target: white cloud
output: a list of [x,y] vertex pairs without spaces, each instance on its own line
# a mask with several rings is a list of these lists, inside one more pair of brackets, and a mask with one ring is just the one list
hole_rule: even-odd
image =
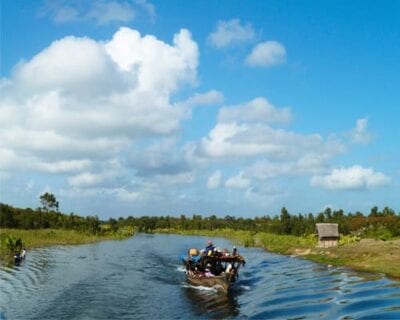
[[133,191],[129,191],[123,188],[118,188],[111,190],[110,193],[115,194],[119,200],[130,202],[134,202],[142,199],[143,197],[141,193],[139,192]]
[[93,19],[97,23],[101,25],[108,24],[112,22],[121,22],[126,23],[134,20],[136,13],[131,4],[125,2],[121,3],[116,1],[93,1],[92,6],[87,14],[87,19]]
[[280,197],[288,196],[289,192],[286,190],[281,190],[275,186],[263,185],[258,186],[254,187],[253,186],[246,189],[244,196],[246,200],[250,201],[258,205],[267,206],[269,207],[271,205]]
[[216,90],[210,90],[210,91],[200,94],[196,94],[185,101],[185,104],[191,107],[194,106],[209,105],[213,105],[220,104],[223,102],[224,98],[223,94],[220,92]]
[[[329,163],[329,159],[335,154],[324,153],[326,154],[316,154],[311,150],[307,150],[306,153],[299,158],[293,157],[278,159],[259,159],[243,169],[243,174],[250,179],[253,179],[261,181],[282,177],[308,176],[309,175],[325,173]],[[321,148],[320,152],[324,152]]]
[[[343,150],[340,144],[336,146],[324,141],[321,136],[317,134],[307,135],[298,134],[293,132],[272,128],[267,125],[243,123],[245,124],[239,124],[235,123],[218,123],[209,133],[208,137],[202,138],[200,142],[193,147],[191,151],[195,156],[209,158],[242,158],[260,156],[266,156],[272,159],[278,160],[299,158],[309,153],[314,154],[320,152],[334,155]],[[333,149],[328,149],[331,145],[336,147]]]
[[218,116],[218,121],[222,123],[237,122],[249,122],[278,123],[287,123],[291,122],[292,118],[291,112],[289,108],[278,108],[274,106],[266,99],[262,97],[258,97],[246,103],[240,105],[224,107],[220,109]]
[[197,44],[191,39],[191,35],[189,31],[185,29],[181,29],[174,37],[172,46],[165,43],[152,36],[147,35],[142,38],[138,31],[127,28],[121,28],[114,36],[112,40],[105,45],[107,52],[122,71],[138,73],[138,90],[143,91],[152,91],[156,90],[160,94],[168,94],[177,90],[179,85],[187,83],[196,84],[198,60],[199,53]]
[[105,177],[105,176],[99,174],[85,173],[81,173],[81,174],[71,177],[68,179],[68,183],[73,187],[79,188],[84,187],[91,187],[96,186],[104,181]]
[[85,22],[94,23],[98,25],[106,25],[114,23],[128,23],[134,21],[138,15],[145,15],[149,18],[151,22],[154,22],[156,17],[155,6],[145,0],[128,1],[112,0],[113,1],[99,0],[84,1],[74,0],[52,0],[46,2],[39,12],[40,16],[49,16],[55,23],[60,24],[75,22]]
[[87,170],[91,167],[92,163],[90,160],[63,160],[65,161],[51,162],[39,162],[33,169],[37,169],[41,171],[52,173],[60,173],[80,171]]
[[222,178],[222,173],[220,170],[216,170],[211,176],[209,176],[207,183],[207,188],[212,189],[214,189],[220,187]]
[[69,185],[73,188],[79,189],[86,188],[95,188],[102,187],[109,188],[114,186],[112,185],[119,185],[127,180],[125,177],[126,169],[122,165],[119,159],[112,159],[102,163],[96,168],[92,170],[94,172],[82,172],[68,178],[67,181]]
[[269,67],[280,64],[284,63],[286,59],[286,50],[284,46],[280,43],[276,41],[266,41],[255,46],[252,51],[247,57],[245,61],[247,65],[254,67]]
[[151,22],[154,23],[156,18],[156,13],[155,6],[151,3],[145,0],[136,0],[135,2],[137,5],[145,10],[149,17]]
[[225,185],[225,187],[230,188],[244,189],[249,187],[251,182],[249,178],[244,177],[244,172],[242,171],[237,175],[232,177],[226,180]]
[[316,187],[320,187],[333,190],[358,190],[367,189],[384,186],[390,183],[391,179],[382,173],[374,171],[372,168],[365,168],[359,165],[355,165],[348,168],[338,168],[332,170],[331,174],[324,176],[313,176],[311,180],[311,185]]
[[103,44],[88,38],[78,38],[70,36],[54,42],[47,48],[43,50],[29,61],[20,63],[15,70],[13,76],[13,82],[11,88],[13,94],[16,90],[23,97],[40,98],[39,94],[59,92],[83,96],[96,96],[105,93],[111,93],[120,90],[125,90],[132,85],[132,80],[117,70],[115,66],[115,62],[111,59]]
[[350,135],[351,142],[357,144],[366,144],[370,143],[372,139],[372,135],[367,131],[368,122],[368,118],[360,118],[362,119],[358,119],[356,123],[356,127],[351,131],[349,135]]
[[210,34],[208,38],[209,42],[215,47],[220,49],[228,46],[253,40],[255,34],[251,24],[243,25],[241,24],[239,19],[234,19],[227,21],[219,21],[217,27],[216,31]]
[[[0,81],[0,169],[4,177],[10,172],[30,174],[36,171],[43,176],[50,174],[66,182],[61,188],[63,194],[69,196],[84,194],[89,196],[104,195],[126,200],[142,200],[154,195],[160,198],[165,197],[160,189],[193,183],[196,175],[184,159],[175,142],[175,135],[179,132],[182,121],[190,116],[191,108],[197,105],[217,103],[223,99],[222,94],[214,90],[193,96],[188,102],[171,102],[172,96],[187,85],[193,85],[197,82],[198,48],[187,30],[182,29],[174,37],[171,45],[152,36],[142,36],[135,30],[121,27],[110,41],[95,41],[89,38],[68,37],[55,41],[28,61],[23,61],[16,66],[10,78]],[[152,147],[145,147],[162,138]],[[129,157],[135,151],[137,156]]]
[[266,160],[259,160],[246,169],[246,175],[250,176],[260,180],[264,180],[286,175],[294,173],[294,164],[291,162],[274,162]]
[[302,134],[279,128],[272,127],[271,124],[288,124],[292,119],[290,108],[279,108],[274,106],[261,96],[248,102],[239,105],[222,107],[218,114],[218,121],[214,128],[209,131],[208,136],[202,138],[199,142],[189,145],[186,150],[188,159],[195,162],[201,162],[207,159],[223,159],[236,160],[263,156],[270,160],[279,161],[293,162],[292,167],[299,171],[310,171],[312,166],[321,165],[334,156],[343,152],[345,148],[344,144],[333,136],[325,140],[318,134]]
[[[172,176],[190,172],[190,164],[184,159],[183,154],[176,145],[176,139],[170,139],[162,139],[144,148],[142,147],[133,149],[129,156],[128,166],[136,171],[136,175],[142,177],[167,176]],[[170,150],[176,150],[173,152]]]

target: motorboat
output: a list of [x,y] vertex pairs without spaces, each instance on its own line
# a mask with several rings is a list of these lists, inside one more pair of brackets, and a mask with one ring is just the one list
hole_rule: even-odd
[[187,255],[181,255],[181,260],[186,268],[187,282],[192,285],[197,286],[213,287],[222,292],[228,292],[238,279],[240,267],[245,265],[246,262],[242,256],[238,254],[237,250],[235,246],[232,253],[225,249],[222,250],[218,248],[215,249],[210,252],[200,251],[196,249],[189,249]]

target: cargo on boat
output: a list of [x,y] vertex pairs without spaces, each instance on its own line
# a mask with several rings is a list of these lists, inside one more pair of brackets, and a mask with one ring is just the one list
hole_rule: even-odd
[[211,243],[205,250],[189,249],[187,255],[182,255],[181,260],[186,268],[187,282],[193,285],[198,286],[213,287],[221,291],[226,292],[234,285],[239,276],[239,271],[240,267],[245,265],[245,261],[243,257],[239,255],[235,246],[232,252],[230,252],[226,249],[214,248]]

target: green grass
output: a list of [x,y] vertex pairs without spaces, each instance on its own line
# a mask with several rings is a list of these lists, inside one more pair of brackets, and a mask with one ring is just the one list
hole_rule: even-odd
[[3,261],[11,260],[13,253],[9,251],[5,244],[5,240],[9,234],[22,239],[24,247],[28,250],[38,247],[45,247],[55,245],[73,245],[89,243],[105,240],[117,240],[126,238],[133,235],[135,230],[132,228],[125,228],[119,229],[115,232],[105,232],[99,235],[95,235],[77,231],[75,230],[53,229],[37,229],[29,230],[0,228],[0,259]]
[[308,248],[315,247],[317,242],[315,236],[313,235],[306,237],[299,237],[288,235],[279,235],[261,232],[257,233],[249,231],[245,231],[228,229],[217,229],[212,231],[206,230],[187,230],[165,229],[157,229],[156,232],[163,233],[170,233],[186,235],[199,235],[211,237],[223,237],[232,240],[235,244],[242,245],[246,247],[260,247],[273,252],[285,254],[291,254],[293,248]]

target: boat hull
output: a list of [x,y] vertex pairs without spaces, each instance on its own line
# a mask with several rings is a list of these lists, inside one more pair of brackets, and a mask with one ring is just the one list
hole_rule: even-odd
[[188,275],[187,278],[188,283],[195,286],[213,287],[214,288],[225,293],[229,291],[230,288],[233,284],[233,282],[229,282],[226,276],[224,275],[220,276],[208,277],[204,277],[192,276]]

